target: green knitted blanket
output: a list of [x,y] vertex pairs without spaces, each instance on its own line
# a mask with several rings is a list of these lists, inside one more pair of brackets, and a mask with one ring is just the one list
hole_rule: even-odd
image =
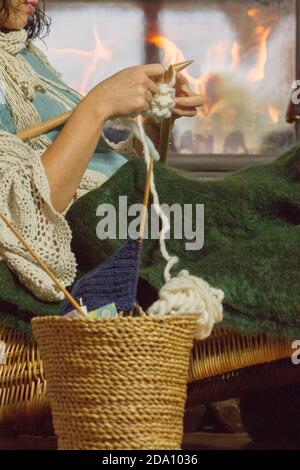
[[[186,204],[205,204],[205,245],[200,251],[189,251],[185,249],[186,240],[171,240],[167,242],[169,252],[180,257],[180,264],[174,269],[174,274],[184,268],[208,281],[211,285],[222,289],[225,293],[224,310],[224,324],[238,326],[241,331],[251,334],[264,332],[271,336],[292,338],[300,336],[300,146],[295,146],[271,164],[253,167],[216,181],[202,182],[192,175],[174,170],[159,164],[155,168],[156,183],[161,202],[170,206],[175,203]],[[119,195],[128,196],[128,205],[142,202],[146,171],[144,162],[131,161],[119,170],[107,183],[77,201],[71,208],[67,216],[73,232],[73,248],[79,264],[79,276],[101,263],[122,244],[123,240],[112,240],[100,241],[96,236],[96,227],[99,222],[96,210],[100,203],[111,203],[118,209]],[[52,315],[59,311],[60,305],[42,302],[34,298],[17,280],[4,264],[0,262],[0,311],[5,312],[1,316],[5,323],[23,329],[29,329],[29,319],[35,315]],[[140,296],[142,303],[147,303],[144,293],[151,299],[163,283],[162,275],[165,264],[160,254],[157,240],[145,240],[142,263]]]

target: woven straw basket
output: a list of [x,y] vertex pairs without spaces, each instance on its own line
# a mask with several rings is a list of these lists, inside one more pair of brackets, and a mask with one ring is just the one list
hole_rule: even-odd
[[59,450],[93,450],[180,449],[183,435],[183,420],[190,358],[196,321],[196,316],[182,316],[149,318],[145,316],[140,318],[124,317],[97,320],[71,319],[59,317],[37,318],[32,321],[33,330],[44,364],[47,381],[47,392],[52,410],[54,427],[58,440]]

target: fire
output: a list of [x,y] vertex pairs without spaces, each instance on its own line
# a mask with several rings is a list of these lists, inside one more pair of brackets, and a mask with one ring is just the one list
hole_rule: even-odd
[[248,16],[252,18],[256,18],[258,14],[258,10],[256,8],[255,8],[248,9],[248,13],[247,11]]
[[247,10],[248,16],[253,19],[256,24],[255,31],[255,38],[256,40],[258,53],[257,54],[257,60],[255,66],[250,70],[247,78],[249,82],[255,83],[264,79],[265,73],[265,68],[267,57],[267,41],[269,37],[273,27],[266,27],[258,24],[260,19],[258,18],[259,12],[257,8],[252,8]]
[[96,26],[95,24],[93,31],[93,35],[95,39],[95,48],[90,51],[79,49],[68,48],[64,48],[56,49],[52,48],[49,52],[64,54],[72,54],[78,56],[90,58],[90,60],[85,70],[84,75],[79,86],[79,90],[82,95],[86,95],[88,90],[88,85],[95,72],[99,66],[99,64],[102,61],[108,63],[112,58],[112,54],[110,50],[101,40]]
[[280,118],[280,114],[279,110],[270,103],[269,102],[268,108],[268,112],[271,119],[273,123],[273,124],[277,124],[279,122]]
[[267,39],[269,38],[272,28],[270,27],[257,26],[255,29],[256,36],[258,44],[258,52],[256,65],[252,68],[248,74],[248,80],[253,83],[263,80],[265,75],[265,68],[267,57]]
[[[164,65],[168,66],[169,64],[173,64],[186,61],[186,59],[181,49],[171,40],[163,36],[159,35],[156,35],[149,38],[149,42],[155,45],[163,51],[163,57],[162,61]],[[187,69],[181,72],[187,79],[191,87],[193,88],[195,92],[201,94],[203,98],[203,105],[201,111],[206,117],[210,112],[210,106],[207,94],[207,84],[210,78],[210,74],[204,74],[197,77],[194,76],[189,73]],[[223,50],[220,48],[216,48],[214,53],[223,55]]]
[[159,35],[155,35],[149,38],[150,43],[163,50],[164,55],[162,59],[163,63],[167,65],[185,61],[185,59],[182,51],[178,48],[174,42],[167,38],[163,36]]
[[208,116],[211,110],[211,105],[208,98],[207,87],[210,79],[210,75],[209,74],[205,74],[201,79],[200,84],[200,89],[199,91],[203,98],[203,101],[202,112],[204,116]]
[[[244,53],[241,45],[238,41],[228,42],[219,42],[212,45],[208,48],[201,64],[202,72],[198,76],[193,74],[187,69],[182,72],[195,92],[203,96],[204,104],[199,112],[205,116],[213,114],[224,97],[222,85],[223,71],[240,71],[252,84],[264,79],[267,56],[267,41],[271,33],[272,28],[259,25],[257,19],[258,12],[255,8],[248,11],[248,16],[254,19],[256,25],[254,30],[256,46],[250,52],[250,60],[254,55],[255,61],[255,66],[247,70],[247,61],[249,55]],[[50,52],[86,58],[87,63],[83,70],[83,75],[80,81],[79,91],[84,95],[88,92],[92,80],[99,70],[99,65],[107,64],[112,60],[113,52],[101,39],[95,24],[93,31],[95,43],[93,48],[89,50],[71,48],[51,49]],[[162,63],[167,66],[171,63],[183,62],[189,59],[174,41],[162,35],[154,34],[147,40],[163,51]],[[268,112],[273,123],[278,123],[280,118],[279,111],[269,103]]]
[[[248,82],[255,83],[264,79],[265,73],[265,69],[267,58],[267,41],[271,33],[272,27],[255,26],[256,46],[253,53],[257,54],[255,62],[255,66],[250,69],[247,75]],[[241,45],[235,40],[230,49],[230,44],[225,44],[219,43],[209,48],[206,55],[205,62],[210,65],[215,62],[223,64],[227,61],[227,57],[231,57],[231,65],[229,66],[231,71],[238,69],[242,62],[241,49]],[[186,60],[185,56],[181,49],[170,39],[161,35],[154,35],[149,38],[149,42],[163,50],[163,57],[162,62],[166,65],[172,63],[181,62]],[[207,95],[207,86],[211,73],[206,73],[196,77],[192,75],[186,70],[182,72],[188,80],[194,91],[203,95],[204,101],[204,105],[202,111],[204,115],[208,115],[210,111],[209,99]],[[249,16],[255,18],[257,14],[257,9],[252,9],[247,12]]]
[[[178,48],[176,44],[171,40],[163,36],[157,35],[149,38],[149,42],[155,45],[159,48],[163,50],[163,57],[162,61],[164,65],[168,66],[169,64],[173,64],[186,61],[187,60],[184,55],[180,48]],[[188,80],[189,82],[194,88],[196,92],[199,92],[201,87],[202,77],[192,77],[186,69],[182,73]]]
[[231,70],[235,70],[240,64],[241,63],[241,59],[240,55],[241,47],[239,43],[235,41],[231,49],[231,55],[232,59]]

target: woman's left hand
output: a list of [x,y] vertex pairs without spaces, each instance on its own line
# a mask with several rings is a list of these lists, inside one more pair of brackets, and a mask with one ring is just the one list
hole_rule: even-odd
[[176,104],[173,110],[172,119],[174,121],[181,117],[193,117],[197,115],[198,109],[200,107],[203,105],[203,98],[200,94],[195,94],[190,87],[188,81],[181,73],[177,73],[176,94]]

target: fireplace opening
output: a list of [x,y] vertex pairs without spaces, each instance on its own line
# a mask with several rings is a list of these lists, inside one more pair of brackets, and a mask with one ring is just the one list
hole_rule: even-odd
[[[160,62],[166,65],[193,58],[194,63],[185,73],[192,87],[204,96],[205,102],[203,108],[195,119],[181,119],[176,125],[172,136],[171,153],[180,161],[180,155],[187,157],[186,162],[206,162],[217,161],[221,158],[225,162],[211,168],[211,172],[238,168],[242,159],[246,161],[275,156],[295,141],[295,127],[286,122],[286,111],[291,96],[292,84],[296,77],[296,0],[243,0],[145,1],[56,1],[48,0],[48,11],[53,21],[50,35],[47,41],[47,53],[56,67],[63,72],[65,80],[84,94],[106,77],[125,67],[146,62]],[[124,131],[113,124],[107,132],[116,138],[124,137]]]

